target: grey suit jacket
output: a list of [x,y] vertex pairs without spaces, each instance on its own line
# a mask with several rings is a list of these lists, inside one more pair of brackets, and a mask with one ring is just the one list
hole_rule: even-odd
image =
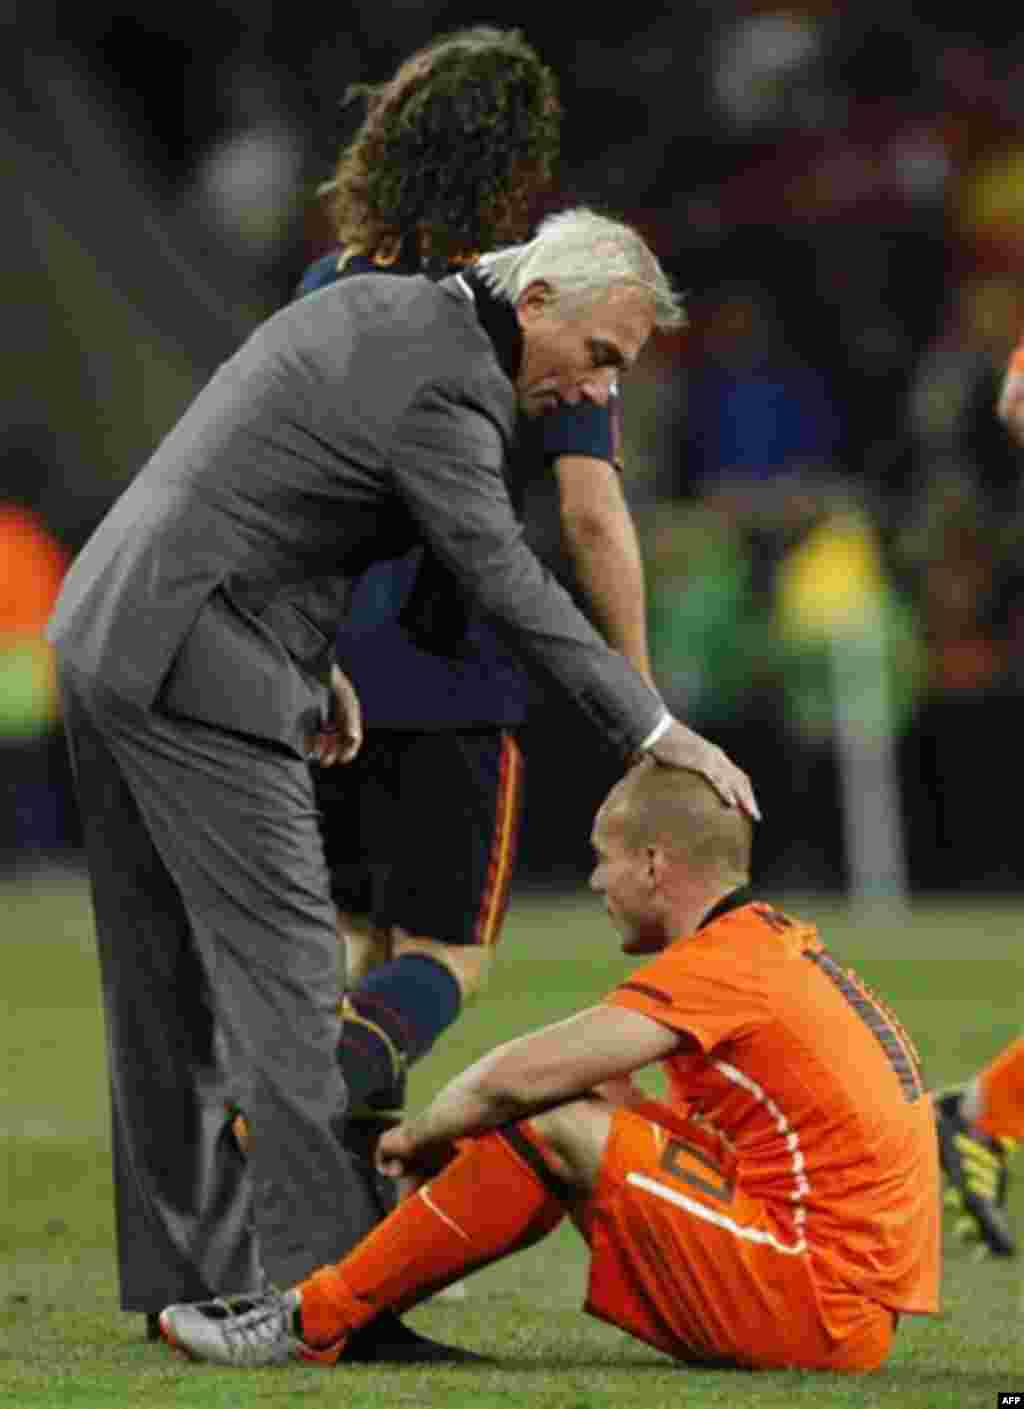
[[267,321],[214,376],[95,531],[69,571],[47,631],[62,661],[78,673],[144,708],[161,708],[303,750],[303,738],[326,708],[325,675],[336,625],[345,614],[350,584],[370,564],[426,540],[479,601],[524,660],[561,684],[624,753],[636,748],[663,715],[661,703],[618,653],[612,652],[526,546],[506,489],[504,470],[516,423],[516,396],[462,281],[373,275],[341,281],[288,306]]

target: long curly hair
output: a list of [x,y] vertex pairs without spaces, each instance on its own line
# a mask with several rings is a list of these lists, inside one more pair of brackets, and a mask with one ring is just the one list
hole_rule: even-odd
[[338,242],[388,262],[398,258],[404,242],[414,242],[415,257],[455,259],[522,239],[527,232],[531,204],[551,182],[559,148],[561,112],[555,76],[518,31],[476,26],[444,36],[410,56],[386,84],[352,86],[344,96],[366,98],[367,114],[353,142],[341,153],[333,179],[321,191],[329,196],[328,211]]

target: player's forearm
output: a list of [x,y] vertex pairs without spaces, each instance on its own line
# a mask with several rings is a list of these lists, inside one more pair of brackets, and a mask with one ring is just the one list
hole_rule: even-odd
[[591,503],[568,504],[563,497],[562,524],[566,548],[573,561],[579,584],[585,593],[596,623],[610,645],[621,652],[647,681],[653,685],[647,638],[645,577],[638,538],[630,511],[616,479],[613,485],[606,484]]
[[421,1113],[404,1123],[403,1132],[416,1148],[426,1148],[480,1133],[551,1108],[589,1089],[589,1083],[576,1082],[569,1074],[552,1065],[542,1068],[521,1062],[517,1049],[529,1039],[517,1039],[488,1054],[448,1083]]
[[638,548],[630,525],[630,534],[610,535],[604,528],[582,529],[570,544],[579,582],[591,607],[596,623],[610,645],[622,653],[649,684],[654,685],[647,640],[644,577]]
[[610,1004],[600,1003],[569,1018],[502,1044],[449,1083],[420,1116],[382,1137],[382,1149],[390,1155],[415,1166],[419,1157],[453,1141],[531,1116],[589,1094],[606,1083],[614,1082],[618,1093],[614,1100],[623,1101],[629,1074],[680,1049],[680,1033],[638,1013]]
[[466,1072],[452,1082],[439,1093],[425,1110],[403,1123],[401,1131],[415,1151],[428,1150],[468,1136],[480,1134],[517,1118],[521,1112],[513,1105],[508,1105],[495,1093],[472,1086],[465,1080],[471,1073]]

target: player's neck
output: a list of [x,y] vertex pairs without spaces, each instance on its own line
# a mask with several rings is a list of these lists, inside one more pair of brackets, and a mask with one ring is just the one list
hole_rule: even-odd
[[672,896],[672,903],[666,915],[667,944],[675,939],[695,933],[730,911],[749,902],[751,895],[746,887],[708,886],[705,884],[679,890]]

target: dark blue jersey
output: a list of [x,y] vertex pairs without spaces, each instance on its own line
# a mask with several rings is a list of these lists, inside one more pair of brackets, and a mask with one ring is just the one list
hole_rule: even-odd
[[[516,726],[524,721],[530,690],[528,676],[481,614],[463,601],[453,578],[418,549],[400,559],[376,564],[357,583],[347,617],[337,632],[336,658],[359,692],[366,727],[425,731]],[[613,412],[587,403],[546,414],[524,429],[523,455],[546,462],[561,454],[575,454],[617,462],[618,445]],[[309,295],[343,277],[371,273],[408,273],[408,268],[379,265],[365,255],[342,257],[335,251],[310,265],[299,284],[296,296]],[[432,612],[450,617],[451,627],[440,654],[437,642],[445,633],[432,632],[428,649],[408,620],[408,606],[418,596],[430,595]],[[513,465],[508,484],[513,503],[520,499],[521,477]]]

